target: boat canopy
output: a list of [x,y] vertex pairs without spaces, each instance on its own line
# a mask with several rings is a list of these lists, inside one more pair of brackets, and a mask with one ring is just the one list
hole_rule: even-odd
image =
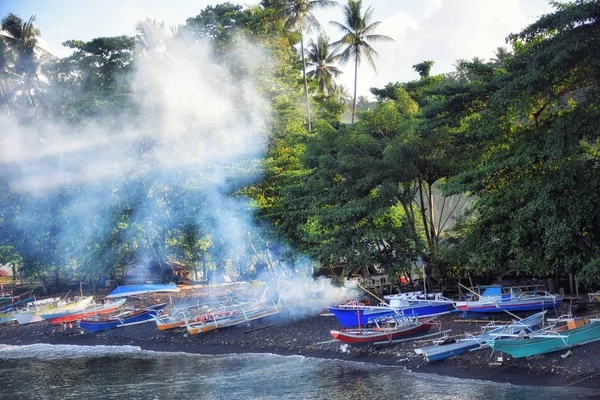
[[106,298],[112,298],[136,295],[147,293],[160,292],[175,292],[179,291],[175,284],[146,284],[144,285],[125,285],[119,286],[108,295],[107,294]]
[[482,292],[482,296],[495,296],[502,295],[502,286],[487,286],[489,287],[485,287],[485,289],[483,293]]

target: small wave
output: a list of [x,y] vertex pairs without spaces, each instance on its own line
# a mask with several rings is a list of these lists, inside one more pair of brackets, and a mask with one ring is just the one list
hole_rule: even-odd
[[126,355],[139,354],[144,351],[139,346],[113,346],[99,345],[95,346],[75,345],[30,344],[32,345],[0,345],[0,359],[21,359],[34,358],[55,359],[95,357],[111,355]]

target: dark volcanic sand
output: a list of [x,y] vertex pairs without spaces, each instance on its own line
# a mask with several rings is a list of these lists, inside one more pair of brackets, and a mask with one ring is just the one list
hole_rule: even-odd
[[[185,329],[158,331],[153,322],[94,334],[85,332],[77,327],[61,332],[59,328],[44,322],[22,326],[11,324],[0,325],[0,343],[18,345],[38,343],[94,345],[131,345],[154,351],[177,351],[208,354],[243,353],[271,353],[283,355],[302,355],[312,357],[347,360],[399,366],[416,372],[433,373],[461,378],[478,379],[522,385],[557,386],[569,385],[596,389],[600,389],[600,341],[571,349],[572,355],[566,358],[561,357],[566,351],[557,352],[523,359],[513,359],[504,353],[502,365],[489,365],[497,362],[498,353],[492,353],[492,349],[485,349],[434,363],[427,363],[413,351],[425,343],[412,341],[386,346],[367,348],[352,348],[332,341],[329,330],[341,328],[334,316],[309,315],[301,318],[292,318],[285,312],[285,304],[282,314],[250,322],[250,326],[242,325],[213,331],[198,335],[188,335]],[[452,329],[451,336],[465,332],[478,333],[483,323],[461,321],[457,313],[439,317],[443,330]],[[127,304],[132,306],[167,301],[170,296],[154,294],[143,296],[137,300],[128,299]],[[181,291],[177,296],[190,298],[202,294],[201,289]],[[581,314],[593,314],[596,310],[592,306]]]

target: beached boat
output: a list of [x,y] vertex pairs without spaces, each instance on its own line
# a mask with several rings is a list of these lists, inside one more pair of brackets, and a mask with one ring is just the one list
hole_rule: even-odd
[[73,322],[96,315],[109,313],[115,311],[125,303],[126,299],[119,299],[119,300],[102,304],[96,304],[90,305],[84,308],[76,309],[72,309],[65,311],[56,311],[49,313],[39,315],[45,320],[51,324],[57,325],[66,322]]
[[166,303],[162,303],[156,305],[140,309],[126,311],[112,316],[101,318],[87,318],[80,320],[78,324],[82,328],[91,332],[97,332],[127,326],[140,324],[152,321],[155,316],[165,307]]
[[166,313],[167,314],[160,314],[154,317],[154,320],[157,326],[157,329],[162,331],[167,330],[173,329],[184,326],[186,320],[192,318],[192,316],[187,314],[186,310],[178,310],[178,311]]
[[4,292],[0,293],[0,306],[4,306],[24,300],[32,297],[33,291],[29,291],[22,293],[18,295],[13,295],[11,290],[8,292]]
[[374,319],[371,322],[374,326],[361,328],[349,328],[338,330],[331,330],[330,332],[334,339],[352,345],[367,345],[376,342],[389,341],[417,336],[427,333],[434,324],[433,320],[423,321],[416,317],[405,317],[392,316]]
[[13,315],[12,313],[0,313],[0,324],[8,323],[14,320]]
[[20,307],[22,307],[28,302],[35,300],[33,297],[29,297],[11,303],[0,306],[0,313],[3,313],[15,310]]
[[168,292],[178,292],[179,290],[175,284],[146,284],[142,285],[123,285],[119,286],[110,293],[106,298],[113,298],[131,296],[149,293]]
[[194,320],[189,320],[185,322],[188,333],[193,335],[210,331],[215,329],[228,327],[248,322],[276,314],[282,310],[279,302],[258,302],[251,304],[246,304],[230,306],[220,310],[211,311],[205,314],[198,315]]
[[169,330],[185,326],[187,321],[194,321],[200,315],[204,315],[210,312],[213,312],[224,307],[224,306],[217,303],[212,305],[206,304],[198,304],[185,306],[171,307],[168,309],[163,310],[163,312],[154,317],[158,330]]
[[24,308],[13,312],[14,318],[21,325],[44,321],[43,320],[40,315],[55,312],[67,312],[65,311],[80,309],[88,306],[93,300],[92,295],[87,297],[70,299],[52,298],[31,301],[27,303]]
[[600,301],[600,291],[596,291],[598,292],[588,293],[589,299],[590,302],[595,301],[593,300]]
[[492,339],[495,335],[512,334],[522,331],[531,332],[541,325],[547,311],[542,311],[527,318],[517,321],[513,320],[511,324],[500,326],[493,324],[489,324],[481,329],[484,331],[478,335],[468,335],[464,338],[456,339],[444,339],[431,346],[415,349],[415,352],[424,356],[425,360],[429,362],[438,361],[469,352],[487,347],[486,341]]
[[375,306],[359,304],[355,302],[340,305],[336,307],[328,307],[328,309],[338,320],[344,328],[367,325],[369,321],[378,318],[395,315],[400,316],[410,316],[427,317],[439,315],[447,313],[453,308],[453,302],[446,298],[440,293],[422,294],[419,292],[401,294],[385,296],[388,303],[383,303]]
[[511,355],[515,358],[520,358],[563,350],[595,341],[600,340],[600,321],[592,322],[587,318],[578,318],[558,321],[555,325],[543,330],[529,334],[503,335],[496,335],[486,343],[494,349]]
[[[50,310],[52,306],[59,303],[61,299],[57,297],[55,298],[51,298],[27,302],[24,308],[13,312],[14,319],[21,325],[37,322],[43,321],[39,314]],[[93,298],[89,297],[90,301]]]
[[472,300],[457,302],[456,306],[459,310],[472,313],[492,313],[530,311],[538,311],[550,309],[558,310],[562,304],[563,296],[559,295],[554,295],[546,292],[542,293],[536,292],[523,291],[526,287],[504,287],[500,285],[491,285],[489,286],[478,286],[475,293],[477,298]]

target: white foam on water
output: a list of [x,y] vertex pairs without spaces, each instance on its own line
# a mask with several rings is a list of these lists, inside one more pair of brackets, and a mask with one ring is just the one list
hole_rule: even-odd
[[5,359],[13,359],[42,358],[46,360],[57,359],[95,357],[113,355],[128,355],[139,354],[144,351],[139,346],[113,346],[99,345],[95,346],[77,345],[56,345],[48,344],[16,345],[4,345],[0,344],[0,360]]

